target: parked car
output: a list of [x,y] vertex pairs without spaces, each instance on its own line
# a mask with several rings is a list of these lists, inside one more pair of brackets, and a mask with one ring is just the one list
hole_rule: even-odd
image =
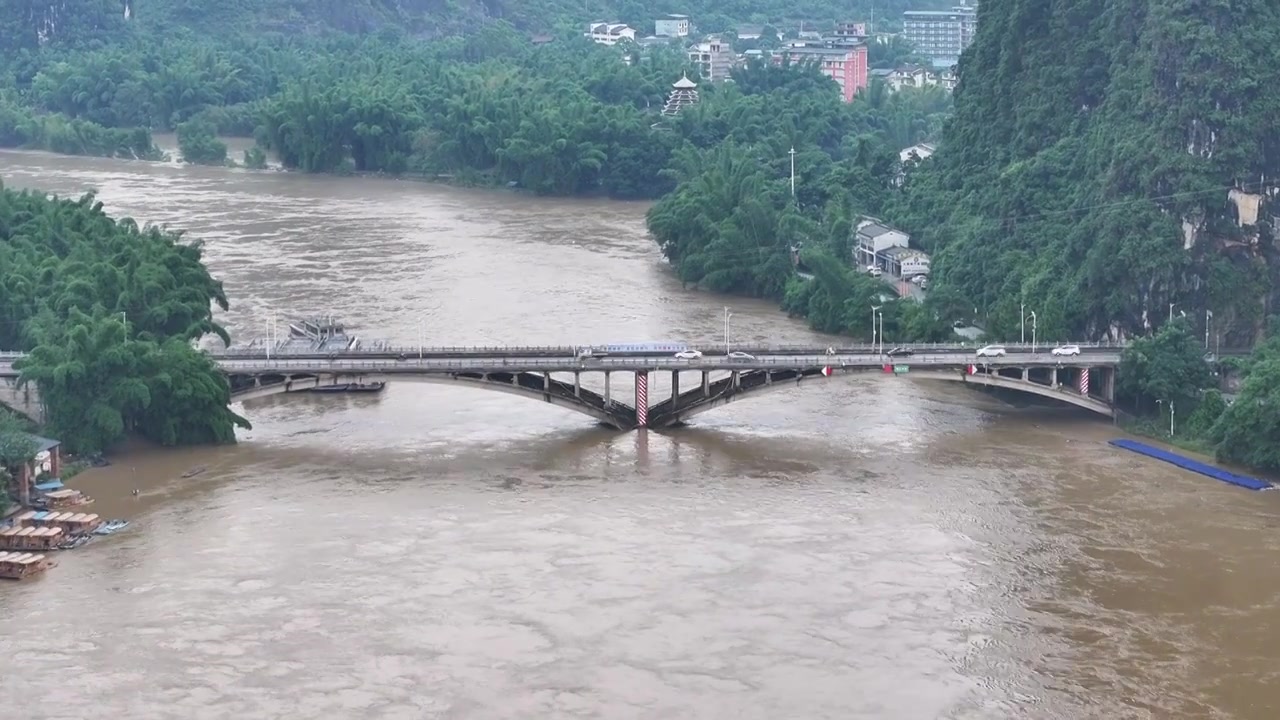
[[748,353],[740,351],[733,351],[728,354],[728,358],[731,360],[742,361],[756,360],[754,356]]
[[1000,345],[988,345],[977,350],[977,356],[982,357],[1002,357],[1007,355],[1007,352],[1004,346]]
[[883,274],[881,269],[875,266],[870,266],[868,269],[868,273],[873,277],[879,277]]
[[1052,348],[1051,354],[1055,356],[1076,356],[1081,354],[1081,349],[1076,345],[1065,345],[1063,346]]
[[886,355],[890,357],[908,357],[913,355],[913,351],[911,348],[901,347],[895,347],[887,351]]
[[690,350],[685,350],[675,353],[674,357],[677,359],[688,360],[694,360],[702,357],[702,353],[698,350],[688,349]]

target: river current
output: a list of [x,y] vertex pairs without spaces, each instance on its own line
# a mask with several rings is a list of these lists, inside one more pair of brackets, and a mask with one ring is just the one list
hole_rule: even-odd
[[[960,386],[876,375],[811,383],[707,412],[683,430],[620,433],[599,429],[580,414],[502,394],[430,385],[394,384],[379,396],[278,396],[237,407],[255,424],[233,447],[168,450],[134,446],[71,482],[97,499],[93,512],[134,522],[125,532],[59,555],[60,565],[38,581],[0,586],[0,700],[23,719],[579,718],[656,719],[1280,718],[1279,494],[1243,491],[1108,447],[1116,428],[1081,410],[1012,407]],[[682,289],[644,231],[644,204],[539,198],[414,183],[0,152],[0,176],[7,185],[73,196],[94,189],[113,215],[170,226],[204,242],[207,264],[225,283],[233,308],[221,318],[240,340],[305,314],[334,313],[362,336],[412,344],[525,344],[721,338],[728,305],[732,342],[830,344],[770,304]]]

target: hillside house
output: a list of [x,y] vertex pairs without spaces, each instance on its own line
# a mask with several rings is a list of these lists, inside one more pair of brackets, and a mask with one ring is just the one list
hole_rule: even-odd
[[592,42],[603,45],[612,46],[624,41],[635,42],[637,32],[626,24],[597,22],[590,24],[585,34]]

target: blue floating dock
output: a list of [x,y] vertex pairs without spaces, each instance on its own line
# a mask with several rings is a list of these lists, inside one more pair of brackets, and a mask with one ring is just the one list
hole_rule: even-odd
[[1125,439],[1110,440],[1111,445],[1125,449],[1175,465],[1184,469],[1204,475],[1237,486],[1253,490],[1262,490],[1272,488],[1272,484],[1261,479],[1236,474],[1193,459],[1136,441]]

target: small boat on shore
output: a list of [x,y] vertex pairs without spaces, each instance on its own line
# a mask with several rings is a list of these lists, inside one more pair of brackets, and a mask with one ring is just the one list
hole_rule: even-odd
[[110,535],[126,528],[130,524],[125,520],[116,519],[105,522],[92,532],[97,535]]

